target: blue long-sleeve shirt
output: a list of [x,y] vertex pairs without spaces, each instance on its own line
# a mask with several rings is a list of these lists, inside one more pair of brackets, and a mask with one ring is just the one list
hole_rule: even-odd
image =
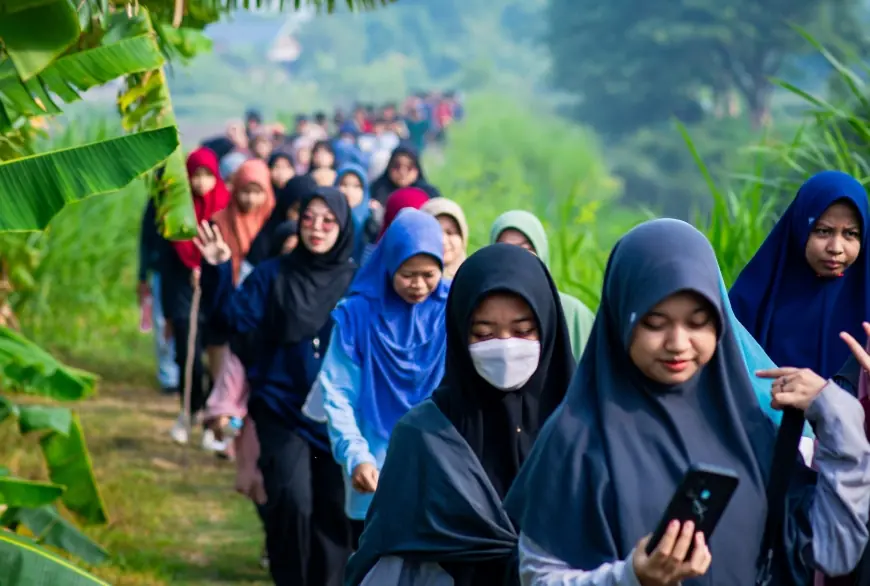
[[338,342],[328,348],[317,382],[323,394],[324,408],[328,422],[328,432],[333,455],[344,471],[347,517],[363,521],[374,493],[361,493],[352,488],[351,481],[352,472],[360,463],[370,463],[380,470],[385,460],[389,441],[373,431],[364,418],[357,417],[357,405],[361,383],[361,368],[344,350]]
[[329,441],[325,424],[313,421],[303,414],[302,409],[311,387],[319,372],[324,353],[329,344],[332,322],[328,321],[316,336],[294,344],[276,345],[266,331],[270,327],[280,327],[280,324],[265,324],[264,319],[273,288],[274,280],[280,270],[280,257],[260,263],[247,277],[238,289],[234,289],[231,261],[214,267],[205,264],[202,271],[202,306],[214,325],[231,333],[242,334],[256,332],[258,347],[255,360],[247,366],[246,374],[251,388],[251,401],[262,401],[293,430],[318,449],[329,452]]

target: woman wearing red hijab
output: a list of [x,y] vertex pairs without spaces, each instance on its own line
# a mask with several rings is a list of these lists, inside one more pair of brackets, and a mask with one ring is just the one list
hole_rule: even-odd
[[[193,290],[192,279],[193,271],[200,269],[201,255],[192,240],[170,242],[175,254],[167,254],[163,288],[163,306],[171,323],[175,342],[175,353],[180,375],[180,389],[185,387],[185,364],[187,360],[190,311]],[[209,148],[201,147],[190,154],[186,163],[197,224],[204,220],[211,220],[214,215],[229,204],[230,194],[220,177],[218,157]],[[203,408],[207,395],[201,356],[203,345],[203,325],[200,320],[194,354],[191,394],[191,415]],[[182,413],[171,432],[173,439],[181,444],[189,440]],[[210,447],[214,443],[212,433],[203,437],[203,447]]]

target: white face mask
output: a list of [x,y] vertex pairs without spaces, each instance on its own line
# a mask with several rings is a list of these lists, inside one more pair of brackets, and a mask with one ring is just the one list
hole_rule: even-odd
[[475,369],[481,377],[495,387],[506,392],[517,390],[521,387],[530,379],[537,369],[539,363],[541,349],[539,341],[511,337],[506,339],[497,338],[471,344],[469,350]]

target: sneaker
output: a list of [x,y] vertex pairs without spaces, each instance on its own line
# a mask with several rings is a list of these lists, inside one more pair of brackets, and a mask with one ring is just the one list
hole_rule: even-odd
[[211,429],[207,429],[203,432],[202,443],[202,448],[207,451],[214,452],[222,452],[226,451],[227,447],[226,441],[219,441],[215,438],[214,433]]
[[259,564],[262,569],[267,570],[269,569],[269,556],[264,546],[264,548],[260,558]]
[[176,443],[184,445],[188,443],[189,439],[188,432],[185,423],[183,414],[178,416],[178,418],[170,431],[170,436]]

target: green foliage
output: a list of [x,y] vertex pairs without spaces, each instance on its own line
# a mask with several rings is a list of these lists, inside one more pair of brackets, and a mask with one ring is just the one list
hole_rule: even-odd
[[816,38],[801,29],[797,29],[809,46],[816,49],[832,67],[835,77],[834,81],[840,90],[829,97],[815,94],[782,80],[774,80],[778,85],[799,98],[809,106],[803,125],[793,140],[772,145],[766,150],[788,173],[785,177],[784,185],[794,192],[802,180],[816,172],[829,169],[837,169],[850,173],[866,184],[870,179],[870,119],[870,88],[865,80],[870,69],[866,64],[859,64],[853,68],[840,60]]
[[[742,189],[735,191],[730,188],[721,188],[714,179],[685,127],[679,124],[679,130],[698,168],[702,173],[712,200],[712,208],[706,212],[696,211],[692,223],[707,236],[715,251],[726,286],[730,287],[763,242],[773,225],[776,200],[770,197],[763,183],[756,181],[744,182]],[[761,170],[760,158],[755,169],[760,177]]]
[[86,536],[71,523],[61,515],[54,506],[44,506],[28,508],[10,507],[0,517],[0,525],[4,526],[23,525],[36,537],[40,543],[58,548],[71,554],[91,565],[99,565],[108,558],[108,552]]
[[[658,213],[690,220],[689,210],[709,211],[714,201],[709,197],[708,186],[686,146],[684,139],[672,123],[662,128],[644,128],[608,146],[607,153],[615,174],[621,178],[624,184],[623,202],[627,205],[645,207]],[[700,155],[712,177],[723,185],[733,181],[732,174],[750,173],[754,165],[753,146],[761,141],[766,145],[790,131],[790,123],[763,135],[753,130],[748,118],[711,118],[687,128]]]
[[64,505],[84,522],[92,524],[104,524],[108,522],[108,515],[97,485],[80,421],[77,415],[73,412],[68,431],[64,434],[47,427],[48,432],[39,440],[49,471],[49,476],[54,483],[62,485],[67,489],[61,498]]
[[[122,13],[116,20],[116,28],[107,30],[100,43],[93,47],[59,56],[50,50],[42,51],[24,50],[24,54],[38,57],[41,68],[34,74],[32,61],[24,71],[18,71],[19,78],[15,79],[15,70],[7,67],[5,73],[0,73],[0,92],[5,96],[7,104],[0,104],[0,132],[10,131],[20,116],[39,116],[45,114],[57,114],[61,112],[52,95],[57,96],[67,104],[80,100],[80,92],[105,84],[123,75],[161,67],[164,59],[152,35],[146,30],[130,30],[125,27],[127,16]],[[40,12],[61,12],[56,7],[71,8],[75,28],[73,41],[78,40],[80,33],[75,10],[67,0],[63,0],[32,10]],[[23,26],[27,30],[53,30],[40,24],[12,23],[3,18],[0,35],[5,41],[6,27],[12,32]],[[25,49],[32,40],[25,37],[21,39]],[[37,21],[46,17],[42,13],[31,17]],[[31,10],[11,15],[20,18]],[[59,44],[67,41],[64,37],[58,39]],[[62,45],[60,53],[67,48]],[[17,64],[10,53],[13,64]]]
[[178,133],[174,126],[170,126],[64,150],[22,158],[0,164],[0,231],[30,231],[44,229],[55,215],[68,203],[96,194],[115,192],[157,165],[178,148]]
[[602,3],[580,0],[552,0],[548,14],[551,27],[548,42],[554,61],[553,78],[556,84],[580,99],[574,115],[608,135],[622,135],[646,126],[657,126],[674,117],[691,124],[704,118],[711,105],[703,102],[704,93],[711,95],[717,108],[735,92],[740,95],[756,125],[766,121],[773,87],[768,79],[782,70],[784,63],[795,55],[810,52],[790,25],[807,26],[822,42],[836,42],[840,48],[867,48],[866,38],[859,19],[863,5],[860,1],[775,0],[761,4],[748,1],[724,4],[712,2],[653,4],[629,0]]
[[[124,124],[130,129],[155,131],[165,127],[164,137],[174,141],[173,154],[164,174],[159,206],[159,217],[166,237],[191,237],[195,230],[191,199],[162,67],[164,60],[147,8],[140,6],[111,11],[107,3],[91,0],[75,4],[70,0],[55,0],[51,2],[13,7],[0,26],[0,38],[9,51],[0,57],[0,132],[18,131],[28,118],[60,114],[55,95],[66,104],[77,101],[81,91],[106,83],[124,75],[138,75],[143,84],[125,93],[126,107],[135,109],[135,122],[125,110]],[[117,190],[166,159],[168,155],[152,144],[144,150],[146,134],[139,137],[124,137],[103,145],[90,145],[89,150],[50,154],[5,164],[0,169],[0,230],[41,230],[64,204],[94,193]],[[180,53],[190,49],[184,43],[190,36],[163,34],[164,44],[180,43]],[[22,183],[13,183],[11,175],[23,177]],[[39,30],[33,38],[21,32]],[[23,165],[22,169],[8,168],[7,164]],[[26,155],[19,149],[13,149],[13,154]]]
[[[142,351],[142,338],[130,323],[137,324],[134,293],[139,224],[147,196],[143,182],[138,181],[117,194],[90,198],[64,209],[33,244],[41,259],[33,273],[35,285],[31,291],[13,295],[12,305],[28,335],[42,343],[50,343],[52,348],[70,351],[81,348],[105,348],[109,340],[114,340],[116,357]],[[95,225],[100,227],[99,237],[83,239],[83,235],[93,234]]]
[[640,219],[640,215],[613,206],[620,192],[620,185],[607,168],[594,135],[587,130],[564,122],[553,116],[530,108],[525,104],[499,95],[481,94],[468,99],[466,121],[452,129],[441,163],[428,169],[428,177],[441,191],[444,196],[456,200],[466,211],[470,229],[470,251],[489,243],[490,227],[497,216],[510,209],[523,209],[533,212],[541,219],[550,235],[551,271],[562,289],[579,297],[591,307],[597,306],[606,251],[626,226]]
[[336,104],[346,108],[354,101],[377,103],[401,100],[412,92],[433,89],[460,88],[467,92],[478,92],[494,88],[514,96],[535,96],[539,101],[547,98],[543,86],[549,61],[546,50],[536,43],[544,24],[542,0],[478,0],[434,2],[415,0],[400,0],[387,9],[363,13],[337,12],[327,18],[298,19],[285,30],[302,46],[299,59],[291,64],[269,62],[266,56],[286,15],[235,13],[214,29],[236,26],[244,33],[225,32],[234,39],[218,46],[215,52],[197,59],[195,66],[177,67],[170,81],[178,116],[185,121],[223,123],[230,118],[238,118],[247,106],[259,107],[266,116],[327,110]]
[[10,507],[39,507],[53,502],[63,494],[64,487],[59,485],[16,478],[0,476],[0,501]]
[[19,334],[8,328],[0,327],[0,386],[4,391],[38,395],[58,400],[79,400],[93,394],[97,378],[93,375],[61,364],[48,353]]
[[65,560],[41,547],[34,541],[10,532],[0,531],[0,580],[4,584],[16,585],[37,584],[62,584],[66,586],[109,586],[109,584],[92,576]]
[[[124,86],[118,97],[118,106],[121,116],[122,125],[126,131],[143,131],[166,127],[176,128],[175,116],[165,72],[161,66],[147,71],[132,71],[125,77]],[[151,192],[157,209],[157,221],[164,237],[176,239],[189,239],[195,235],[196,220],[191,203],[192,199],[185,163],[185,154],[179,141],[164,163],[162,176],[155,183]],[[110,20],[112,27],[123,27],[126,34],[132,33],[155,38],[154,28],[148,12],[143,9],[131,17],[112,15]]]

